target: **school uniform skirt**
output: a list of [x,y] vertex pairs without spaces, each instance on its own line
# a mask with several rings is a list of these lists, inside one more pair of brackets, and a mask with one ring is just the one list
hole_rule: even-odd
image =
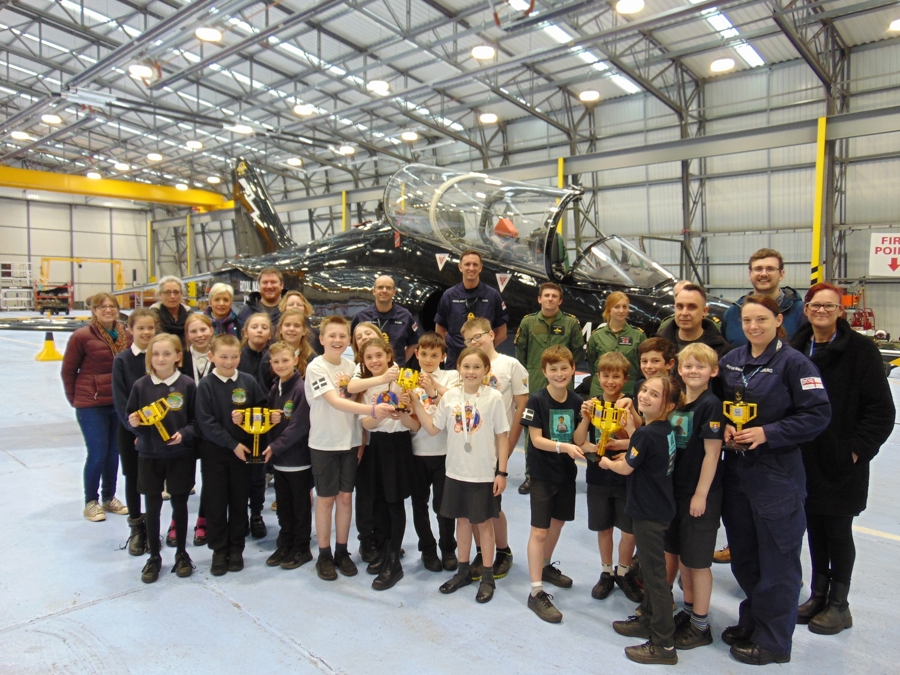
[[372,453],[371,459],[374,465],[374,484],[376,498],[380,498],[389,503],[401,502],[411,496],[413,481],[413,456],[411,435],[408,431],[389,433],[375,431],[370,433],[369,442],[364,453]]
[[500,498],[493,495],[493,482],[487,483],[477,483],[461,481],[446,476],[442,500],[440,508],[440,515],[447,518],[466,518],[473,524],[484,523],[490,519],[499,517],[500,509]]

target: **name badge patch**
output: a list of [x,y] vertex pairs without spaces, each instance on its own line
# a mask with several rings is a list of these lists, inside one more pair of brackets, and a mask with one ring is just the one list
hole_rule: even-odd
[[617,341],[618,346],[633,346],[633,338],[629,336],[620,336]]
[[824,389],[824,386],[820,377],[808,377],[806,378],[801,378],[800,382],[802,390]]

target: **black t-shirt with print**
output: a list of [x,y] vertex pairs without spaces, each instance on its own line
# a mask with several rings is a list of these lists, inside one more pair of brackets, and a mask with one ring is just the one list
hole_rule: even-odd
[[634,519],[654,521],[668,524],[675,517],[676,509],[672,480],[676,451],[675,439],[671,424],[665,420],[650,423],[639,428],[631,438],[630,448],[625,457],[627,462],[634,470],[627,478],[627,496],[625,513]]
[[[580,409],[584,399],[567,389],[565,402],[555,401],[546,387],[531,396],[523,413],[521,421],[522,426],[539,428],[544,438],[562,443],[573,443],[573,434],[581,419]],[[531,448],[531,477],[536,480],[542,480],[557,484],[573,483],[577,474],[577,468],[573,459],[566,452],[554,453]]]
[[[705,455],[704,439],[723,440],[725,421],[721,401],[708,389],[693,402],[676,411],[669,417],[675,436],[677,451],[673,480],[675,495],[693,495],[696,489]],[[710,492],[721,488],[723,463],[719,460],[713,481],[710,487]]]

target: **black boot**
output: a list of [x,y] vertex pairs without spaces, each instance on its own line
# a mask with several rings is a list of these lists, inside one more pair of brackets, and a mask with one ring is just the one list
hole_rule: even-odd
[[389,540],[385,540],[379,548],[378,554],[374,561],[368,564],[366,570],[368,574],[379,575],[384,571],[388,559],[389,547]]
[[143,514],[135,519],[128,518],[128,524],[130,528],[130,533],[127,546],[129,554],[133,556],[140,556],[147,552],[146,533],[144,518]]
[[838,634],[845,629],[852,627],[852,619],[847,598],[849,590],[849,584],[832,581],[830,588],[827,607],[821,612],[811,619],[809,623],[809,630],[817,634],[828,635]]
[[808,624],[812,618],[824,610],[827,603],[829,584],[829,576],[825,574],[815,573],[813,576],[811,594],[809,599],[798,607],[797,625],[803,625]]
[[397,551],[389,551],[386,556],[383,569],[373,581],[372,586],[374,590],[386,590],[394,586],[404,575]]

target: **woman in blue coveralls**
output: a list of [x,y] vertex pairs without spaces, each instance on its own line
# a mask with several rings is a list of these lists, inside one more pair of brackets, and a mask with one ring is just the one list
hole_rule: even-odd
[[818,370],[803,354],[789,347],[783,327],[781,310],[773,299],[759,295],[750,295],[742,308],[742,326],[749,343],[726,354],[719,362],[719,376],[725,401],[756,403],[757,415],[739,432],[730,424],[726,426],[723,519],[732,553],[732,570],[747,599],[740,604],[739,624],[726,628],[721,637],[738,661],[756,665],[789,662],[802,577],[800,555],[805,525],[806,478],[799,443],[812,441],[830,422],[831,408]]

